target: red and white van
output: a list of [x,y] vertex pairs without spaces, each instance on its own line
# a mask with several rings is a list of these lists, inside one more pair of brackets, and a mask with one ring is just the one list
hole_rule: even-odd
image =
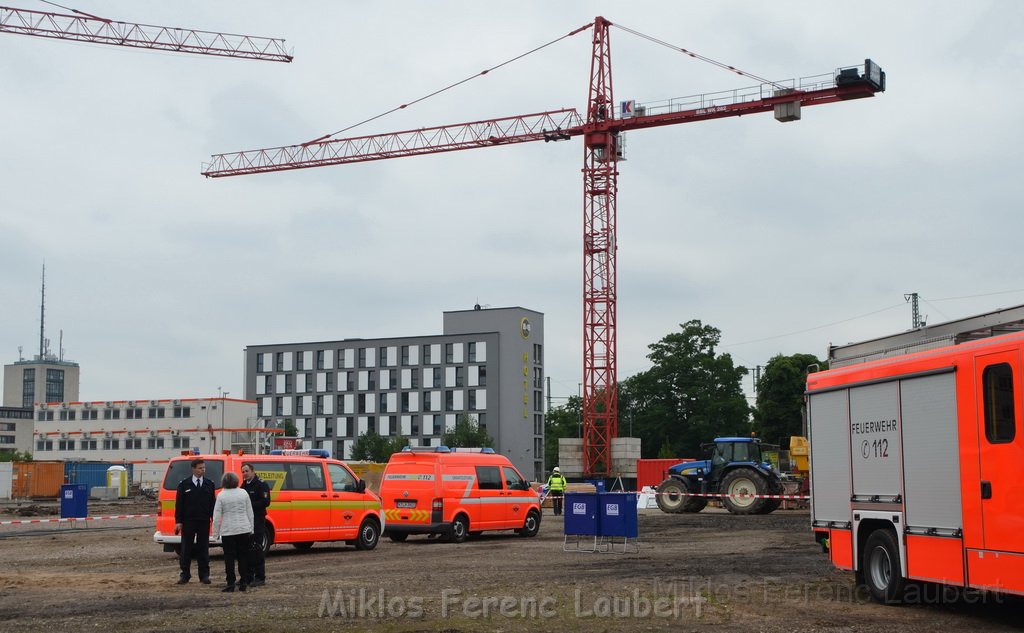
[[385,469],[380,490],[386,524],[384,533],[393,541],[402,542],[411,534],[443,535],[448,541],[458,543],[489,530],[516,530],[521,536],[532,537],[538,533],[542,515],[538,495],[506,457],[494,453],[492,449],[450,449],[443,447],[408,448],[392,455]]
[[[213,481],[219,494],[221,478],[226,471],[236,472],[241,479],[241,468],[244,463],[251,463],[259,477],[271,487],[271,504],[267,511],[265,540],[262,545],[265,552],[274,543],[288,543],[299,549],[309,548],[317,541],[344,541],[364,551],[376,548],[383,525],[380,498],[366,488],[365,482],[354,475],[347,465],[340,461],[328,458],[325,450],[281,450],[269,455],[183,455],[170,459],[159,493],[159,508],[154,542],[164,545],[165,551],[177,551],[180,547],[180,535],[174,534],[176,489],[181,480],[191,475],[191,461],[199,457],[206,462],[206,477]],[[211,540],[213,546],[221,543]]]

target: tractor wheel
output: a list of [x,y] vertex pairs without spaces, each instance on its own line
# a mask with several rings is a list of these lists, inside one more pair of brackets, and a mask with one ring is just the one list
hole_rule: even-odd
[[731,514],[762,514],[765,503],[769,500],[753,496],[768,494],[769,487],[764,476],[755,470],[748,468],[736,468],[725,475],[721,482],[720,491],[723,495],[722,500],[723,505]]
[[[770,514],[779,508],[782,503],[782,499],[764,499],[764,504],[758,514]],[[769,490],[768,490],[767,494],[774,495],[781,495],[785,493],[785,487],[783,486],[781,481],[774,480],[770,480]]]
[[666,480],[658,487],[656,501],[659,508],[666,513],[694,513],[699,512],[706,506],[707,498],[692,496],[688,485],[684,480],[672,478]]

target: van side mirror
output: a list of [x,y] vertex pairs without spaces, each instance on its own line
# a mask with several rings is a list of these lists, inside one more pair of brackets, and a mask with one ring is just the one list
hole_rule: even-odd
[[365,492],[366,488],[366,481],[362,479],[359,479],[356,484],[355,488],[357,493],[361,493]]

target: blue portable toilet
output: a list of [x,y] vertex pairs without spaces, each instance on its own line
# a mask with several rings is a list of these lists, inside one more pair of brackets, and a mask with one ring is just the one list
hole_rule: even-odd
[[60,518],[84,518],[88,516],[87,503],[88,505],[89,487],[87,484],[65,484],[61,486],[60,513]]

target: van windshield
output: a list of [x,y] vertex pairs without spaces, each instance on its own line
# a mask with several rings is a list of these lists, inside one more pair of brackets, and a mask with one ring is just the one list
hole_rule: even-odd
[[[176,490],[179,483],[186,478],[191,476],[191,459],[180,459],[182,460],[171,461],[168,466],[163,483],[163,490]],[[216,490],[221,487],[221,481],[224,471],[224,462],[221,460],[209,460],[205,460],[206,468],[205,478],[210,479],[214,483]]]

